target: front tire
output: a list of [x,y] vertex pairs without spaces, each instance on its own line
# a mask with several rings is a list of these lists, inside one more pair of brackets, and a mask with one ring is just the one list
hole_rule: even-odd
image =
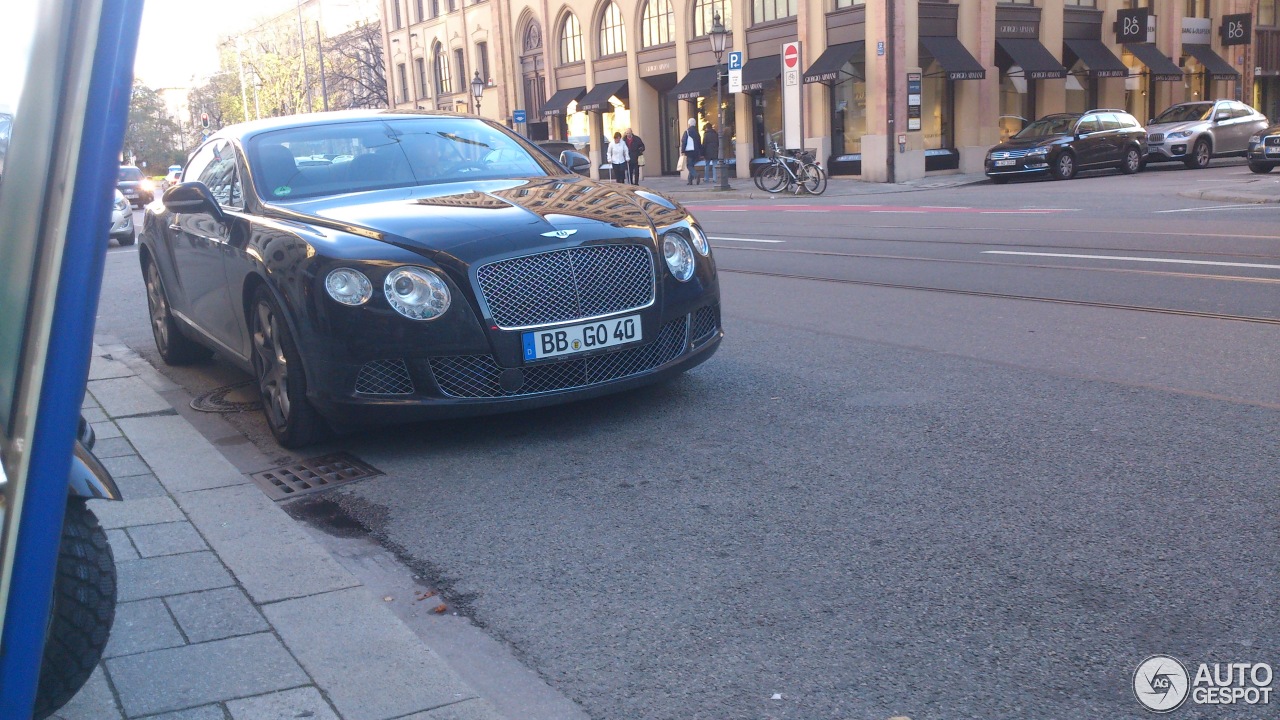
[[300,357],[283,313],[265,286],[260,286],[254,293],[251,318],[253,347],[253,364],[262,398],[263,410],[270,428],[277,441],[285,448],[298,448],[317,442],[327,434],[324,422],[306,398],[306,380]]
[[1251,161],[1247,163],[1250,171],[1256,174],[1265,174],[1270,173],[1274,166],[1271,164],[1256,163]]
[[105,532],[82,498],[69,499],[64,521],[55,579],[53,602],[37,691],[34,719],[42,720],[66,704],[87,681],[100,659],[108,641],[116,604],[116,579],[114,559]]
[[1062,152],[1055,161],[1052,168],[1052,177],[1057,180],[1069,180],[1074,178],[1077,173],[1077,168],[1074,157],[1071,152]]
[[151,326],[154,340],[159,354],[167,365],[184,365],[205,360],[212,356],[212,351],[186,337],[179,327],[171,311],[166,292],[155,259],[144,259],[144,275]]
[[1189,169],[1203,169],[1208,167],[1212,156],[1212,151],[1208,141],[1202,138],[1196,141],[1192,152],[1184,161],[1185,166]]
[[1142,168],[1143,163],[1141,154],[1137,148],[1132,146],[1126,149],[1124,157],[1119,167],[1120,171],[1124,174],[1130,175],[1139,172]]

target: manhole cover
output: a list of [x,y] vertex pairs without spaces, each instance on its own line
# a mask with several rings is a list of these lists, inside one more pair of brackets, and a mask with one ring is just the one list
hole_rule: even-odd
[[192,409],[203,412],[216,413],[232,413],[261,410],[262,405],[253,380],[247,380],[242,382],[220,387],[195,397],[190,403]]
[[382,475],[381,471],[344,452],[340,452],[306,460],[253,474],[252,478],[273,500],[282,500],[316,492],[371,477]]

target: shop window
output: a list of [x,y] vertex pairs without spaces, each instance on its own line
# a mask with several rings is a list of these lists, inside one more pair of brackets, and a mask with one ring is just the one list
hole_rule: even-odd
[[867,129],[866,98],[866,83],[862,76],[862,63],[846,63],[840,75],[841,81],[831,86],[832,130],[832,154],[837,157],[862,153],[861,140]]
[[1001,73],[998,123],[1001,143],[1021,130],[1023,126],[1031,120],[1033,115],[1028,82],[1019,66],[1015,65]]
[[626,52],[625,37],[625,31],[621,12],[616,3],[610,2],[602,15],[599,30],[599,56],[607,56]]
[[570,13],[565,19],[562,26],[560,36],[560,61],[565,64],[582,61],[583,57],[581,28],[578,20],[574,14]]
[[1087,85],[1092,82],[1088,75],[1088,71],[1083,62],[1077,61],[1071,68],[1065,82],[1065,112],[1082,113],[1094,107],[1089,98],[1090,93]]
[[642,47],[651,47],[668,43],[673,40],[674,14],[669,0],[650,0],[645,6],[642,16]]
[[797,0],[753,0],[753,22],[758,24],[793,16],[797,14]]
[[732,30],[732,4],[726,0],[696,0],[694,7],[694,31],[693,35],[695,38],[705,36],[709,33],[713,25],[714,18],[718,13],[726,30]]
[[947,73],[935,60],[924,70],[921,86],[922,95],[921,120],[922,146],[926,149],[954,148],[953,121],[954,111],[952,95],[952,81],[947,80]]

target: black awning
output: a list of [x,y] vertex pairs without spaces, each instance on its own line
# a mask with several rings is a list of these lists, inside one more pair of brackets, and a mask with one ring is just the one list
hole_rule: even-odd
[[1096,39],[1075,39],[1069,38],[1064,40],[1065,47],[1072,53],[1087,67],[1089,76],[1097,78],[1128,77],[1128,69],[1103,42]]
[[1020,66],[1024,77],[1030,80],[1066,78],[1068,72],[1038,40],[1029,38],[996,38],[997,46],[1010,56],[1016,65]]
[[612,112],[613,106],[609,101],[610,97],[617,96],[625,100],[627,93],[627,79],[596,84],[579,102],[579,110],[583,111]]
[[1181,69],[1168,57],[1161,53],[1155,45],[1150,43],[1134,43],[1125,45],[1126,49],[1134,55],[1148,70],[1149,76],[1152,81],[1181,81],[1184,75]]
[[706,97],[714,90],[717,80],[717,67],[713,66],[692,69],[681,79],[673,89],[668,92],[668,96],[681,100],[693,100],[700,97]]
[[861,41],[830,46],[814,61],[804,75],[803,80],[805,84],[818,82],[827,83],[837,82],[841,80],[840,71],[847,62],[864,59],[865,53],[865,43]]
[[744,66],[742,72],[742,90],[746,92],[762,90],[767,82],[778,80],[781,76],[781,55],[775,55],[749,59]]
[[573,87],[558,90],[543,106],[543,116],[556,116],[565,115],[569,104],[581,98],[585,91],[585,87]]
[[1199,44],[1183,44],[1183,50],[1201,63],[1212,78],[1233,79],[1239,78],[1240,73],[1223,58],[1213,51],[1209,45]]
[[920,36],[919,41],[920,46],[943,67],[949,80],[985,79],[985,69],[969,52],[958,38],[949,36]]

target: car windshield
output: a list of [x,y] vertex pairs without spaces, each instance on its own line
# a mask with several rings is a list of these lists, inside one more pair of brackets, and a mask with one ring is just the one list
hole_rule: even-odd
[[1013,137],[1021,139],[1039,138],[1070,134],[1074,131],[1075,125],[1080,116],[1072,114],[1060,114],[1046,117],[1033,122],[1018,133]]
[[251,139],[247,148],[249,164],[259,194],[266,202],[301,199],[378,189],[518,177],[545,176],[564,172],[553,163],[529,151],[516,137],[484,121],[460,116],[404,119],[376,119],[336,124],[302,126],[268,132]]
[[1165,110],[1152,120],[1152,124],[1173,123],[1208,120],[1214,107],[1213,103],[1192,103],[1173,106]]
[[140,181],[144,178],[141,172],[137,167],[120,167],[118,175],[118,182],[135,182]]

